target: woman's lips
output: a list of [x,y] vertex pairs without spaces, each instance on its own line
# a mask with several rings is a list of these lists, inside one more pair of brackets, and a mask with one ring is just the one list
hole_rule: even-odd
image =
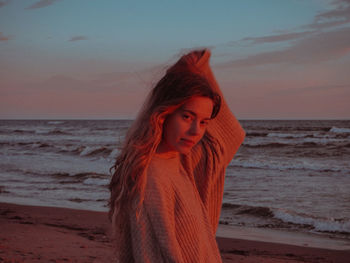
[[195,145],[195,142],[191,140],[183,138],[181,140],[186,146],[191,147]]

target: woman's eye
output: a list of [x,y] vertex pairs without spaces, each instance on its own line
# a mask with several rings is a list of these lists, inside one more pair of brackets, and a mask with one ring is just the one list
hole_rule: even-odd
[[203,126],[207,126],[208,125],[208,121],[202,121],[199,123]]
[[183,117],[184,120],[190,120],[191,118],[191,116],[189,115],[184,114]]

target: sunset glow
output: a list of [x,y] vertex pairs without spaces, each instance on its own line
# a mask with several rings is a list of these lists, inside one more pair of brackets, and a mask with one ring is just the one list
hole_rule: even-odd
[[54,119],[102,119],[133,118],[141,106],[146,94],[163,73],[167,66],[172,64],[180,55],[191,49],[207,47],[212,51],[212,67],[230,106],[239,119],[350,119],[350,0],[268,1],[251,0],[247,1],[178,1],[168,2],[160,1],[134,2],[75,0],[32,0],[26,1],[0,0],[0,118],[11,119],[35,119],[39,118]]

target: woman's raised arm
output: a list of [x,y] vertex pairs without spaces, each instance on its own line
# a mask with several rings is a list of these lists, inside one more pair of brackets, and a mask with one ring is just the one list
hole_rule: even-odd
[[216,164],[214,160],[215,154],[212,149],[204,142],[195,147],[192,152],[192,170],[196,183],[198,191],[207,210],[210,221],[212,225],[213,231],[215,233],[218,225],[222,203],[225,175],[225,170],[245,138],[245,132],[238,121],[229,108],[209,65],[210,53],[209,49],[204,51],[191,53],[193,65],[193,70],[206,78],[209,82],[214,92],[218,93],[221,97],[221,107],[217,116],[208,125],[207,131],[221,146],[215,150],[219,157]]
[[218,115],[211,121],[208,127],[208,132],[217,139],[220,143],[223,149],[223,157],[222,155],[223,166],[227,166],[242,143],[245,136],[245,132],[236,118],[229,108],[210,67],[209,63],[210,55],[210,51],[204,50],[195,66],[199,69],[199,73],[205,77],[209,82],[214,91],[220,95],[222,103],[221,108]]

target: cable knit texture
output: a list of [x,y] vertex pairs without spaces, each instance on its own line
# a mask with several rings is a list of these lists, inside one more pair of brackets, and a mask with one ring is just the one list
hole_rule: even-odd
[[222,202],[225,176],[225,169],[243,141],[245,133],[241,126],[228,107],[217,84],[209,65],[210,52],[206,50],[193,57],[190,69],[206,77],[215,92],[219,93],[222,98],[222,104],[219,114],[208,125],[208,133],[219,142],[213,146],[204,137],[192,150],[188,155],[162,156],[156,154],[152,159],[148,168],[144,202],[138,220],[135,216],[135,211],[130,208],[129,221],[125,223],[128,228],[127,236],[123,237],[121,250],[119,252],[121,262],[150,262],[154,263],[169,262],[191,262],[195,263],[206,262],[210,263],[222,262],[215,238],[215,234],[218,226]]

